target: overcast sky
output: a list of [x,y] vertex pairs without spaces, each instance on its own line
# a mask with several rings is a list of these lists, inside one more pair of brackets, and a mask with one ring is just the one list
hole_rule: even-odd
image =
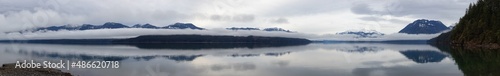
[[448,26],[456,22],[464,13],[469,4],[477,0],[0,0],[0,31],[12,31],[36,27],[51,26],[59,26],[67,24],[72,24],[76,25],[85,24],[102,24],[106,22],[116,22],[123,23],[128,25],[148,23],[159,26],[164,26],[178,22],[192,23],[200,27],[211,29],[233,27],[257,27],[261,28],[268,27],[279,27],[303,33],[322,34],[336,33],[348,30],[358,30],[362,29],[375,30],[388,34],[397,32],[405,26],[417,19],[430,19],[443,21]]

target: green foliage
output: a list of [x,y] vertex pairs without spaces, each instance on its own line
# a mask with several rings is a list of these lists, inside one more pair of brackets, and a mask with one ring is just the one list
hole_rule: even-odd
[[474,4],[471,4],[467,10],[466,13],[460,20],[455,27],[451,32],[451,43],[454,44],[479,45],[482,44],[496,44],[500,43],[500,0],[478,0],[478,2]]

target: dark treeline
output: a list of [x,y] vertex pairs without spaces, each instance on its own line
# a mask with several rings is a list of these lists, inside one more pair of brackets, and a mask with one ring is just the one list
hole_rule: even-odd
[[432,41],[440,43],[471,47],[476,46],[490,46],[497,47],[500,42],[500,0],[478,0],[478,2],[474,4],[470,4],[469,8],[467,9],[466,13],[460,20],[457,24],[455,28],[449,33],[445,33],[438,37],[431,40]]
[[38,40],[4,40],[0,42],[7,43],[30,43],[53,44],[65,44],[88,45],[130,45],[135,46],[142,49],[216,49],[239,48],[254,48],[271,47],[292,46],[305,45],[311,43],[311,41],[306,39],[296,38],[274,37],[249,36],[224,36],[202,35],[147,35],[141,36],[135,38],[121,39],[60,39]]
[[201,35],[144,35],[146,36],[141,36],[134,38],[127,39],[113,40],[112,44],[113,43],[119,43],[117,44],[124,43],[293,43],[308,43],[312,42],[306,39],[294,38],[275,37],[271,37],[251,36],[221,36]]

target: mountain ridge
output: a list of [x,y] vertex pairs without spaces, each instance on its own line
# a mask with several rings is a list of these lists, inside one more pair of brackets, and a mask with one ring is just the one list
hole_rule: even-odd
[[500,7],[500,0],[478,0],[475,4],[471,4],[467,10],[464,16],[460,18],[460,21],[456,25],[450,32],[444,33],[439,36],[428,41],[435,44],[440,44],[456,46],[463,46],[469,48],[489,48],[496,49],[500,48],[500,23],[497,21],[500,21]]
[[228,30],[238,31],[242,30],[249,31],[262,31],[277,32],[282,32],[295,33],[292,31],[281,28],[275,27],[260,29],[261,28],[247,27],[232,27],[230,28],[225,28]]
[[[183,29],[202,30],[206,30],[203,28],[198,27],[191,23],[177,23],[162,27],[160,27],[153,25],[149,24],[145,24],[141,25],[142,24],[137,24],[132,26],[128,26],[120,23],[112,22],[107,22],[101,25],[84,24],[75,26],[73,25],[54,26],[42,27],[37,27],[32,29],[28,29],[19,31],[14,31],[17,32],[21,33],[30,32],[39,32],[54,31],[67,30],[71,31],[78,30],[87,30],[106,29],[111,29],[128,28],[136,28],[155,29]],[[12,32],[4,32],[7,33],[14,33]]]
[[351,31],[347,31],[336,33],[338,35],[357,35],[353,38],[376,38],[386,35],[383,33],[379,32],[375,30],[353,30]]
[[449,29],[449,27],[445,26],[441,21],[435,20],[422,19],[418,19],[411,23],[406,26],[404,27],[406,28],[401,29],[398,33],[415,34],[434,34],[441,33],[441,32]]

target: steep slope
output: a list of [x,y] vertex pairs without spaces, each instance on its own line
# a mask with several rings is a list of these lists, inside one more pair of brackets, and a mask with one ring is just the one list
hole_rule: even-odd
[[435,20],[420,19],[415,21],[414,22],[407,25],[406,27],[399,31],[399,33],[416,34],[434,34],[439,33],[443,31],[448,29],[442,22]]
[[451,42],[454,44],[476,45],[492,44],[496,44],[500,43],[500,1],[498,0],[480,0],[475,4],[470,6],[466,13],[460,20],[460,21],[451,32]]
[[471,4],[465,14],[449,34],[443,34],[432,40],[435,40],[434,44],[435,43],[440,43],[451,44],[460,46],[477,47],[475,46],[486,47],[499,47],[500,39],[500,0],[480,0],[475,4]]

